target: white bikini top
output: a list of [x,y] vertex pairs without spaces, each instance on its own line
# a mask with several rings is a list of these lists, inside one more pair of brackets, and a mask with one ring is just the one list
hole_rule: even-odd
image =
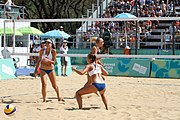
[[89,73],[88,71],[89,76],[91,76],[98,73],[102,73],[100,66],[96,65],[98,64],[93,64],[94,66],[93,71],[92,69]]
[[44,52],[42,56],[42,60],[43,58],[47,58],[51,60],[52,60],[52,52],[51,51],[52,51],[51,49],[49,54],[48,56],[46,53],[46,49],[44,49]]

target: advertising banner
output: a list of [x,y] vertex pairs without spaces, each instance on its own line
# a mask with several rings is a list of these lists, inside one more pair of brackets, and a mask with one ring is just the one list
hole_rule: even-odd
[[109,75],[118,76],[127,76],[144,77],[149,77],[150,75],[150,62],[152,62],[148,59],[134,59],[118,58],[104,58],[106,59],[102,59],[101,61],[104,65],[105,69],[109,72]]
[[[55,71],[56,75],[59,76],[61,75],[61,58],[59,57],[56,58]],[[72,74],[72,68],[71,63],[71,59],[72,58],[68,57],[68,63],[66,73],[67,75]]]
[[16,69],[15,68],[13,59],[0,59],[0,80],[4,80],[16,78],[15,73],[16,73]]
[[151,77],[162,78],[180,78],[180,60],[159,60],[157,59],[153,61],[152,62]]

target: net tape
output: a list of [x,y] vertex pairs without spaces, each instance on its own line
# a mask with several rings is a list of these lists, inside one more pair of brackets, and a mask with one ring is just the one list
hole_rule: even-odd
[[[180,55],[112,55],[102,54],[98,54],[97,57],[104,58],[150,58],[148,59],[157,58],[161,58],[176,59],[180,59]],[[76,57],[87,57],[88,54],[57,54],[57,56],[63,57],[61,56]],[[39,56],[39,54],[37,53],[13,53],[10,55],[14,55],[27,56]]]
[[[94,21],[138,21],[155,20],[160,20],[164,21],[169,20],[174,20],[172,21],[180,20],[180,17],[140,17],[136,18],[80,18],[64,19],[28,19],[12,20],[4,20],[5,24],[7,22],[38,22],[71,22]],[[108,55],[102,54],[104,55],[97,55],[97,57],[108,58],[163,58],[176,59],[180,59],[180,55]],[[57,54],[57,56],[61,56],[78,57],[85,57],[88,55],[86,54],[66,54],[68,55],[61,54]],[[13,53],[11,55],[29,56],[37,56],[40,54],[34,53]]]
[[180,17],[139,17],[137,18],[80,18],[64,19],[28,19],[12,20],[6,20],[3,22],[13,22],[11,21],[18,22],[75,22],[90,21],[139,21],[154,20],[163,20],[161,21],[170,20],[180,20]]

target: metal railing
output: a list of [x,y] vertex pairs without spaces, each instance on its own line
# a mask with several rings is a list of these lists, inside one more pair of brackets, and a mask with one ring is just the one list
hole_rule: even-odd
[[6,8],[5,4],[0,4],[0,18],[7,19],[7,17],[6,13],[8,13],[11,17],[11,19],[20,19],[18,18],[24,19],[24,11],[25,7],[24,6],[20,6],[14,5],[16,6],[11,6],[11,10],[9,11],[6,10]]
[[[102,15],[105,11],[105,10],[108,6],[108,4],[112,1],[110,0],[97,0],[97,3],[96,4],[92,4],[92,9],[87,9],[87,15],[85,15],[87,18],[98,18],[102,16]],[[91,21],[85,21],[87,22],[82,22],[82,26],[78,29],[80,30],[85,31],[87,31],[93,22]],[[84,14],[83,16],[82,14],[82,18],[84,18]],[[98,3],[102,2],[101,3],[101,4]]]
[[[166,34],[163,32],[161,32],[161,35],[151,35],[147,37],[146,37],[143,35],[138,35],[138,49],[149,48],[167,49],[173,48],[172,47],[172,35],[170,34]],[[78,35],[71,36],[74,37],[73,41],[69,41],[68,44],[71,44],[71,47],[74,48],[91,48],[95,43],[95,39],[100,36],[88,35],[89,39],[86,41],[84,41],[82,34],[78,34]],[[112,48],[117,49],[121,49],[125,48],[126,44],[126,40],[123,33],[118,33],[114,35],[115,36],[111,39],[113,43],[113,44]],[[131,41],[131,37],[137,37],[134,35],[126,34],[128,35],[127,44],[130,48],[135,49],[135,41]],[[176,49],[180,49],[180,35],[176,34],[178,35],[175,35],[175,45]],[[169,40],[165,37],[168,35],[169,35]],[[152,41],[150,41],[154,39],[156,40]]]

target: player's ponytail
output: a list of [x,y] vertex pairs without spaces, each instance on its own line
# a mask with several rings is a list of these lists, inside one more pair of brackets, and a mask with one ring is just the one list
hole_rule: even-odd
[[92,60],[92,63],[96,61],[96,55],[90,54],[89,53],[87,57]]

